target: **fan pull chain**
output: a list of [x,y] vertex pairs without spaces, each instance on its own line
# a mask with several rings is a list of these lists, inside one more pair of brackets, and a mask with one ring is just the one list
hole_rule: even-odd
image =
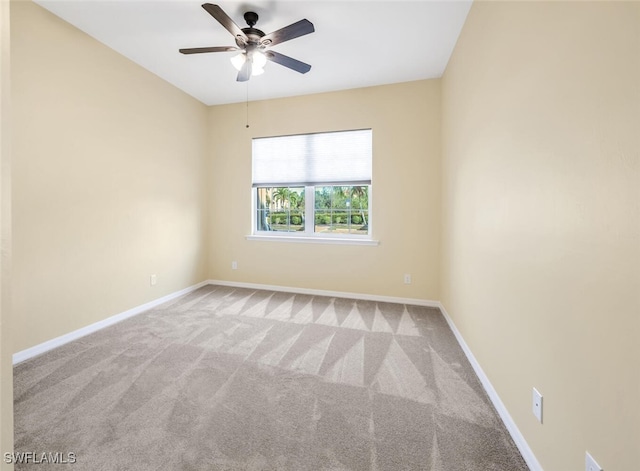
[[246,84],[246,128],[249,128],[249,81],[247,81]]

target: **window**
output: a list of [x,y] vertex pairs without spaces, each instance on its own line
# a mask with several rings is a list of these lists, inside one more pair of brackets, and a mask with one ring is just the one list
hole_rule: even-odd
[[290,237],[370,239],[371,170],[372,166],[372,130],[363,130],[261,138],[253,139],[253,194],[254,234]]

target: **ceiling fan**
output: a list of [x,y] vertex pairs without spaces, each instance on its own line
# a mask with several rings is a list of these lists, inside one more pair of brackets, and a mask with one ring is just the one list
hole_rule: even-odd
[[237,81],[242,82],[247,81],[253,75],[260,75],[267,60],[277,63],[300,73],[305,74],[311,69],[311,65],[305,63],[280,53],[270,50],[271,47],[286,41],[311,33],[315,31],[313,24],[307,18],[268,34],[254,27],[258,20],[258,14],[250,11],[244,14],[244,18],[249,27],[241,28],[217,5],[206,3],[201,6],[233,35],[237,46],[204,47],[179,49],[181,54],[191,54],[217,52],[242,51],[239,55],[235,56],[231,59],[233,65],[238,70]]

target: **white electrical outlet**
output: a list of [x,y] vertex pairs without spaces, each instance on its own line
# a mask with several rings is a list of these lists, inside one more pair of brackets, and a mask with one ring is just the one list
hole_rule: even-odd
[[410,274],[404,274],[404,284],[411,284],[412,281],[411,276]]
[[231,266],[233,270],[234,270],[238,269],[238,265],[237,261],[232,261],[232,262]]
[[541,424],[542,422],[542,413],[543,401],[543,397],[537,389],[533,387],[533,408],[532,410],[534,415]]
[[588,452],[586,452],[585,467],[585,471],[603,471],[603,470]]
[[157,283],[157,276],[156,274],[152,274],[151,276],[150,274],[150,284],[151,286],[155,286]]

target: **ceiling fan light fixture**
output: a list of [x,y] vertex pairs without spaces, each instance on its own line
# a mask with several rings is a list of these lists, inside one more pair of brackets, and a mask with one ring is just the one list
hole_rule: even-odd
[[263,53],[259,51],[254,51],[251,57],[252,63],[252,71],[251,75],[254,76],[262,75],[264,72],[264,66],[266,65],[267,59]]
[[243,66],[247,59],[246,55],[245,53],[241,53],[237,55],[232,57],[231,57],[230,61],[236,70],[239,71],[241,70]]
[[[266,58],[265,54],[259,51],[254,51],[252,57],[253,69],[263,69],[267,62],[267,58]],[[255,73],[254,73],[254,75],[260,75]]]
[[[260,75],[264,73],[264,67],[267,61],[265,54],[259,51],[254,51],[251,53],[252,69],[251,75],[254,76]],[[236,70],[240,71],[245,63],[248,59],[248,54],[244,52],[232,57],[231,57],[230,61]]]

